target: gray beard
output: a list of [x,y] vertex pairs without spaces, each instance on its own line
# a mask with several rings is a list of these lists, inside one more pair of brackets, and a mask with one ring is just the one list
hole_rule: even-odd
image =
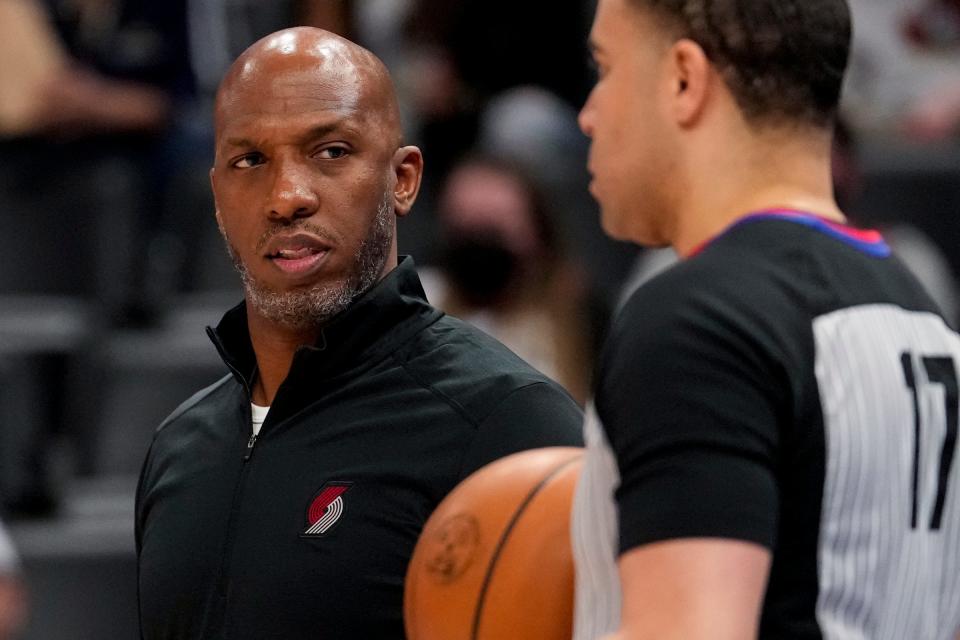
[[[305,331],[318,327],[347,308],[355,300],[377,283],[383,271],[394,236],[392,193],[387,191],[382,199],[368,233],[355,254],[353,263],[347,277],[337,282],[318,284],[309,289],[293,291],[277,291],[266,286],[251,275],[228,240],[221,224],[219,228],[227,243],[227,248],[244,285],[246,298],[260,316],[285,328],[296,331]],[[297,228],[312,230],[309,220],[284,229]]]

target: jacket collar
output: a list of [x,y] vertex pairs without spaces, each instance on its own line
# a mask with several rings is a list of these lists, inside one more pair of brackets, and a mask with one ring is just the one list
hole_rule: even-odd
[[[297,352],[284,386],[306,373],[313,379],[318,375],[329,377],[367,362],[373,362],[387,355],[416,333],[444,315],[428,303],[411,256],[403,256],[396,268],[343,311],[323,326],[316,344],[302,346]],[[245,302],[241,303],[226,313],[215,329],[208,327],[207,332],[227,366],[248,391],[252,388],[257,369],[256,360],[249,334]]]

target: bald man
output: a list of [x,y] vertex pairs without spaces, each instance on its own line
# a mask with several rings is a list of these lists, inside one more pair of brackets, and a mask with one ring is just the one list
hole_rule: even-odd
[[378,59],[353,43],[318,29],[297,28],[276,33],[254,44],[230,69],[219,90],[216,107],[216,160],[210,173],[220,228],[245,286],[245,299],[208,332],[231,373],[184,403],[159,427],[144,465],[137,497],[137,538],[141,627],[144,638],[365,638],[402,638],[402,585],[407,563],[424,522],[442,498],[470,472],[503,455],[532,447],[579,444],[580,410],[567,394],[494,340],[428,305],[410,257],[398,261],[395,218],[409,214],[419,187],[423,163],[419,149],[402,143],[397,105],[389,74]]

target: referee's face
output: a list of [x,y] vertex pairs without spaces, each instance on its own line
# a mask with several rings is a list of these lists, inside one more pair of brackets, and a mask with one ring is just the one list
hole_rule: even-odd
[[303,34],[288,32],[241,61],[218,95],[216,161],[211,173],[219,223],[246,285],[248,304],[264,318],[303,329],[336,314],[397,263],[393,231],[397,206],[394,196],[399,131],[378,78],[340,40],[299,41]]
[[628,0],[600,0],[590,37],[590,44],[599,77],[579,117],[580,127],[591,140],[588,167],[592,176],[590,190],[601,206],[603,228],[610,236],[647,245],[668,245],[665,195],[669,192],[670,168],[673,164],[667,122],[666,106],[661,98],[664,89],[663,58],[671,43],[652,18]]

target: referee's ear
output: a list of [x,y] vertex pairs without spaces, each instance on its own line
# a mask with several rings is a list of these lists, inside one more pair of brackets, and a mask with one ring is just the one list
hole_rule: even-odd
[[693,128],[703,118],[713,91],[714,70],[703,48],[695,41],[685,38],[679,40],[672,45],[667,57],[668,73],[667,71],[668,92],[672,114],[677,124],[682,128]]

